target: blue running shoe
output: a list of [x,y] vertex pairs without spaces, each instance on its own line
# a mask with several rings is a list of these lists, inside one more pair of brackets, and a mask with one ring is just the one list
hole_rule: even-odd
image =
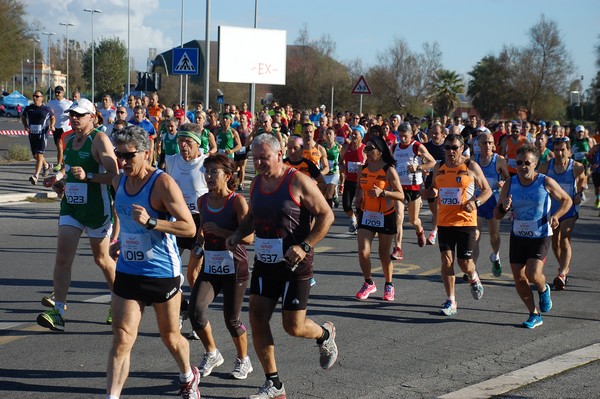
[[522,326],[529,329],[533,329],[538,326],[542,326],[543,322],[541,315],[537,314],[530,314],[529,317],[526,321],[522,323]]
[[549,284],[546,284],[545,287],[546,288],[544,292],[539,292],[539,305],[540,311],[545,313],[551,310],[552,307],[551,292]]
[[448,299],[442,306],[440,310],[440,314],[443,314],[447,316],[451,316],[457,313],[457,306],[456,302],[454,302]]

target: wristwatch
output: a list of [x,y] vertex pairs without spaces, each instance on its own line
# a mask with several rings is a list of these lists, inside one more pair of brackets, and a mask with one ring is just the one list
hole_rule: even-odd
[[157,221],[156,218],[150,217],[144,226],[146,229],[150,230],[154,229],[157,225]]
[[314,248],[311,245],[305,242],[303,242],[299,244],[303,251],[307,253],[308,253]]
[[87,173],[86,176],[86,181],[91,181],[93,179],[94,175],[94,174],[90,172],[91,173]]
[[481,201],[477,199],[476,198],[475,203],[476,208],[479,208],[481,205]]

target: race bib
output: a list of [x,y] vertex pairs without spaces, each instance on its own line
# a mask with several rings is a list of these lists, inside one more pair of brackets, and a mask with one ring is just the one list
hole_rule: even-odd
[[530,238],[540,238],[540,233],[538,227],[538,222],[535,220],[519,220],[515,219],[513,222],[513,234],[516,236]]
[[217,251],[213,251],[205,250],[204,261],[205,262],[204,269],[205,273],[209,274],[220,275],[235,274],[234,258],[233,253],[227,250]]
[[121,255],[126,261],[137,262],[147,261],[153,259],[153,252],[151,238],[150,234],[141,234],[125,233],[125,232],[120,235],[121,249]]
[[184,199],[191,213],[198,213],[197,207],[196,196],[196,191],[192,192],[185,191],[183,194]]
[[439,191],[440,204],[445,205],[462,205],[462,188],[440,188]]
[[508,163],[507,161],[508,166],[512,168],[516,168],[517,166],[516,161],[518,160],[514,159],[508,159]]
[[347,165],[348,173],[358,173],[360,165],[362,165],[358,162],[348,162]]
[[586,154],[585,152],[575,152],[573,155],[573,159],[577,161],[580,161],[584,159]]
[[383,228],[384,226],[384,215],[382,212],[378,212],[366,211],[366,209],[363,213],[362,220],[361,224],[365,226]]
[[42,125],[36,124],[34,125],[30,125],[29,128],[30,134],[34,134],[37,135],[42,134]]
[[86,183],[66,182],[65,193],[66,200],[68,204],[77,205],[82,205],[87,203],[87,190],[88,186]]
[[271,264],[283,262],[285,260],[283,254],[283,238],[277,238],[269,239],[257,237],[255,239],[255,254],[257,259],[261,262]]
[[240,150],[237,151],[237,154],[241,155],[246,154],[246,147],[244,146],[242,146]]

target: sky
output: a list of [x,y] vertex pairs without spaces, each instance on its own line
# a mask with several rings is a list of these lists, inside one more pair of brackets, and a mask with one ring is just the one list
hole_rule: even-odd
[[[572,79],[583,78],[583,88],[587,90],[596,72],[594,46],[600,44],[600,0],[436,0],[420,1],[390,0],[211,0],[210,5],[210,40],[217,40],[217,26],[253,27],[256,2],[258,6],[257,28],[287,30],[287,44],[294,44],[302,28],[306,27],[312,41],[327,34],[336,44],[335,59],[343,62],[360,59],[365,69],[376,64],[378,55],[388,50],[396,38],[405,40],[413,51],[421,51],[423,44],[436,42],[441,46],[443,67],[457,72],[465,79],[478,61],[487,55],[499,53],[504,45],[525,46],[528,42],[528,30],[544,16],[557,23],[564,43],[576,66]],[[130,0],[130,37],[129,46],[136,70],[146,70],[148,48],[156,48],[158,54],[181,44],[181,11],[183,3],[183,42],[205,39],[206,0]],[[83,11],[84,7],[103,11],[94,15],[94,35],[96,39],[118,37],[127,45],[127,29],[128,0],[24,0],[27,22],[38,21],[46,32],[54,32],[53,40],[66,35],[66,28],[58,22],[76,24],[69,28],[69,38],[88,43],[92,40],[91,13]],[[47,49],[47,36],[42,36],[42,47]]]

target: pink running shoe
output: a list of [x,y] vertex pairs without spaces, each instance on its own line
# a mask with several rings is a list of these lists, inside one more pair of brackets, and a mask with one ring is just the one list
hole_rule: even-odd
[[403,260],[404,258],[402,249],[399,247],[395,247],[391,255],[391,259],[396,260]]
[[426,245],[426,241],[425,232],[423,228],[420,233],[418,231],[416,234],[418,239],[418,243],[419,247],[422,247]]
[[383,300],[386,301],[394,301],[395,295],[395,291],[393,286],[388,284],[386,284],[384,290]]
[[364,282],[361,288],[356,295],[357,300],[363,300],[368,298],[370,294],[377,292],[377,289],[375,283],[374,283],[370,285],[366,282]]

